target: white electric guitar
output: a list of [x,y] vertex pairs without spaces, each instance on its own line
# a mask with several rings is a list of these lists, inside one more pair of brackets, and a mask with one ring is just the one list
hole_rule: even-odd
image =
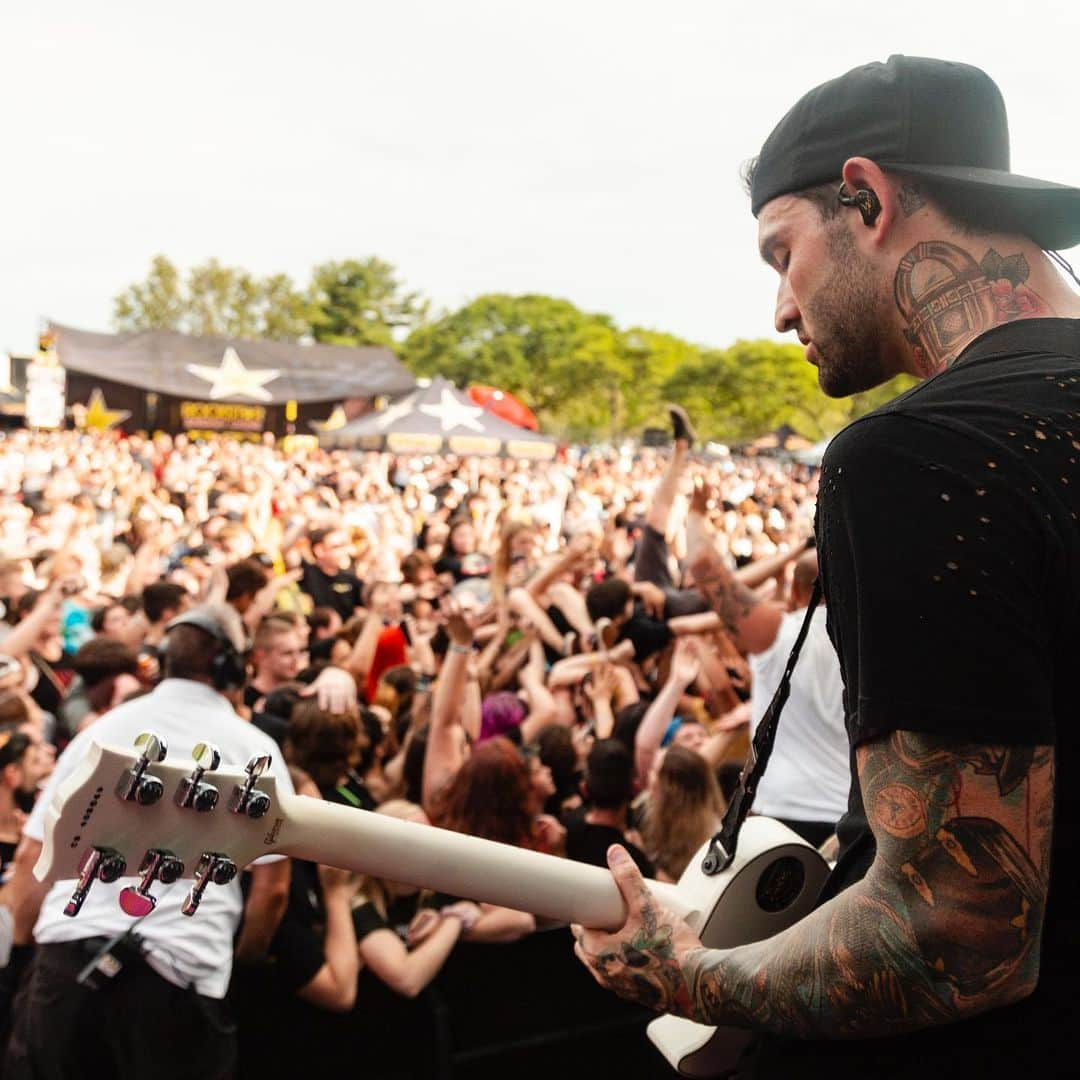
[[[192,760],[165,764],[165,741],[148,732],[136,739],[136,752],[93,744],[84,761],[57,791],[48,811],[43,850],[34,871],[39,880],[77,880],[65,913],[75,917],[94,881],[132,880],[119,894],[120,905],[132,918],[148,914],[155,907],[154,886],[190,877],[194,879],[182,911],[194,916],[206,889],[226,884],[259,855],[280,853],[594,928],[615,930],[625,923],[625,905],[610,873],[597,867],[302,796],[278,794],[267,757],[254,758],[245,769],[219,767],[220,755],[210,743],[197,744]],[[686,920],[707,947],[729,947],[773,936],[810,912],[828,871],[820,855],[785,826],[762,816],[746,820],[732,866],[713,877],[701,873],[703,847],[676,885],[654,882],[649,885],[661,903]],[[748,1036],[734,1029],[706,1027],[675,1016],[663,1016],[649,1024],[649,1037],[681,1076],[721,1077],[732,1065]]]

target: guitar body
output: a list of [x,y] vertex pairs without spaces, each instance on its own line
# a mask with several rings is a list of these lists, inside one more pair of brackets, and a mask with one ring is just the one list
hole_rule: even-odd
[[[812,911],[830,869],[818,852],[785,826],[769,817],[748,817],[740,833],[736,858],[726,871],[710,878],[700,871],[708,844],[695,855],[678,883],[678,891],[694,910],[686,919],[708,948],[729,948],[769,938],[794,924]],[[751,1035],[743,1029],[712,1027],[667,1014],[649,1023],[648,1037],[680,1075],[688,1077],[721,1077],[731,1072]]]
[[[239,869],[265,854],[280,853],[533,913],[557,921],[613,931],[625,924],[626,906],[609,870],[390,817],[277,791],[273,775],[256,758],[244,769],[224,764],[206,768],[206,743],[194,747],[195,760],[165,761],[164,745],[149,734],[141,736],[142,754],[92,743],[84,758],[53,794],[47,811],[44,844],[34,873],[41,881],[70,880],[74,890],[64,913],[76,918],[89,888],[112,891],[122,911],[135,918],[153,909],[157,886],[184,877],[194,882],[181,911],[196,918],[203,891],[231,883]],[[736,858],[725,872],[710,877],[700,872],[707,845],[697,853],[677,885],[649,882],[657,902],[688,923],[708,947],[726,948],[768,938],[798,921],[812,909],[829,870],[821,856],[788,828],[768,817],[750,817],[741,830]],[[649,1024],[649,1036],[675,1070],[688,1077],[722,1076],[732,1067],[748,1037],[741,1030],[712,1028],[666,1015]],[[191,801],[196,791],[204,798],[200,807]]]

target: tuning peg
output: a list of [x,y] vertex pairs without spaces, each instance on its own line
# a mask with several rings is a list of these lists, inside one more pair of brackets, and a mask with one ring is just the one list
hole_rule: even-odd
[[216,806],[219,796],[217,788],[201,780],[206,772],[216,770],[220,763],[221,755],[219,750],[213,743],[197,743],[192,755],[196,765],[190,776],[182,780],[175,795],[175,804],[182,808],[193,808],[200,812],[212,811]]
[[244,814],[254,819],[264,817],[270,808],[270,799],[267,794],[255,788],[256,782],[269,767],[272,757],[268,754],[253,756],[245,767],[247,778],[243,784],[235,787],[229,803],[229,811],[238,814]]
[[110,883],[119,879],[126,871],[126,861],[122,855],[113,848],[103,847],[93,847],[88,849],[80,864],[77,886],[64,909],[64,914],[72,918],[79,913],[88,894],[90,887],[95,879]]
[[184,867],[182,861],[169,851],[151,848],[147,850],[139,871],[141,878],[139,885],[125,887],[120,894],[120,906],[125,913],[133,917],[142,917],[149,914],[156,907],[157,899],[148,891],[156,880],[165,885],[172,885],[183,873]]
[[150,764],[163,761],[167,753],[167,743],[164,738],[151,732],[145,732],[136,737],[134,745],[140,753],[133,766],[122,774],[116,788],[116,795],[126,801],[135,801],[142,805],[152,805],[160,799],[164,791],[164,785],[159,779],[145,772]]
[[218,853],[204,852],[201,856],[195,871],[195,880],[181,908],[182,913],[187,916],[193,916],[198,908],[208,884],[228,885],[237,875],[237,867],[234,861],[227,856]]

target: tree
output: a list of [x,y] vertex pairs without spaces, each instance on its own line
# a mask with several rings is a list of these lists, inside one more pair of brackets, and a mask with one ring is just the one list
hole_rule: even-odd
[[813,440],[832,434],[847,423],[888,400],[914,381],[904,377],[848,399],[828,399],[820,390],[815,369],[806,361],[802,347],[765,340],[739,341],[727,349],[702,351],[699,362],[686,364],[665,384],[665,394],[688,408],[705,435],[732,443],[748,441],[785,424]]
[[186,299],[178,271],[172,262],[163,255],[157,255],[152,259],[150,272],[144,282],[131,285],[114,299],[114,322],[118,330],[180,329],[186,309]]
[[317,341],[330,344],[395,346],[395,341],[422,323],[427,316],[428,304],[417,292],[404,292],[393,265],[375,257],[320,264],[313,271],[308,296],[311,333]]
[[119,331],[170,329],[194,335],[296,341],[310,334],[308,303],[286,274],[274,274],[262,279],[241,268],[225,266],[213,258],[190,269],[185,281],[171,261],[161,254],[152,259],[151,269],[145,281],[131,285],[114,300],[114,324]]
[[415,330],[404,343],[404,360],[416,375],[440,374],[463,386],[471,383],[492,384],[520,396],[531,408],[565,434],[585,436],[599,432],[612,433],[626,429],[626,397],[633,380],[633,359],[613,321],[607,316],[583,312],[568,301],[541,295],[489,294],[438,320]]

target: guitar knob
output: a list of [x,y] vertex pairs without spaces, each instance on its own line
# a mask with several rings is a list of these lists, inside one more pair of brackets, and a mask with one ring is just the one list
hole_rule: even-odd
[[146,773],[150,764],[163,761],[167,753],[167,743],[165,739],[151,732],[143,732],[135,739],[135,747],[140,752],[132,767],[122,774],[116,788],[117,796],[126,801],[133,801],[143,805],[152,805],[160,799],[164,791],[164,786],[158,778]]
[[140,867],[141,880],[137,886],[128,886],[121,891],[119,900],[122,911],[134,918],[141,918],[153,911],[158,900],[149,891],[156,880],[165,885],[171,885],[183,874],[183,862],[170,852],[160,849],[148,849]]
[[248,800],[245,811],[248,817],[255,819],[259,819],[267,815],[270,808],[271,802],[270,798],[266,793],[259,791],[253,791]]
[[134,796],[134,801],[145,806],[152,805],[160,800],[164,792],[164,786],[161,780],[154,776],[144,775],[138,779],[135,785]]
[[198,812],[210,812],[216,807],[219,796],[218,790],[211,785],[202,781],[204,774],[217,768],[222,757],[219,750],[213,743],[198,743],[193,750],[194,768],[190,776],[181,781],[174,800],[178,807],[194,809]]
[[238,814],[243,814],[254,819],[262,818],[268,813],[271,803],[269,796],[255,788],[256,782],[269,767],[271,758],[269,754],[253,756],[245,767],[247,777],[244,783],[235,787],[229,802],[229,811]]
[[65,915],[74,918],[79,912],[95,879],[110,883],[119,879],[126,872],[126,859],[114,849],[105,847],[92,847],[85,854],[80,864],[78,881],[75,889],[64,910]]
[[238,869],[234,861],[227,856],[218,853],[204,852],[196,866],[194,883],[181,908],[182,913],[187,916],[193,916],[198,909],[208,884],[227,885],[236,877]]

